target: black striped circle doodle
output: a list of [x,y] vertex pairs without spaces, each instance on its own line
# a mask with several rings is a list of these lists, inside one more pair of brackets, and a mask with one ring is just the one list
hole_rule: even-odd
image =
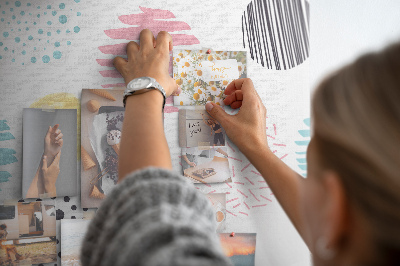
[[243,45],[245,49],[247,42],[251,58],[269,69],[283,70],[290,69],[304,62],[309,56],[309,17],[310,9],[308,0],[253,0],[247,6],[247,10],[242,13],[242,22]]

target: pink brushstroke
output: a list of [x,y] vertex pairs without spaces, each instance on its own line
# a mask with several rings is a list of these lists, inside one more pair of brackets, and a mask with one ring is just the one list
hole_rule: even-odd
[[231,188],[233,187],[228,183],[226,181],[225,184],[226,184]]
[[252,206],[252,208],[263,207],[263,206],[267,206],[267,204],[262,204],[264,205],[256,205]]
[[180,162],[179,163],[182,167],[182,163]]
[[258,189],[268,189],[270,187],[261,187]]
[[239,211],[239,213],[244,215],[248,216],[248,214],[243,212]]
[[178,112],[179,110],[179,108],[172,106],[165,106],[164,109],[164,113],[171,113]]
[[250,184],[254,185],[254,184],[248,177],[244,177]]
[[275,135],[277,135],[277,129],[276,124],[273,124],[274,130]]
[[281,146],[286,147],[286,145],[284,144],[273,143],[274,146]]
[[250,208],[246,202],[243,202],[244,204],[247,208],[247,209],[251,209]]
[[281,160],[287,156],[289,155],[287,154],[286,154],[281,157],[280,158]]
[[237,190],[238,192],[244,196],[246,197],[244,198],[248,198],[248,196],[238,189]]
[[103,70],[98,72],[104,77],[118,78],[122,78],[121,74],[116,70]]
[[266,183],[266,181],[262,180],[263,181],[257,181],[261,183]]
[[272,136],[268,135],[266,136],[269,137],[273,139],[276,139]]
[[243,168],[242,168],[241,172],[242,172],[247,168],[249,167],[251,163],[250,162]]
[[261,197],[271,202],[273,201],[271,200],[266,197],[262,195],[259,196]]
[[96,59],[97,63],[102,66],[110,67],[114,67],[113,63],[113,59]]
[[227,210],[226,211],[226,212],[236,217],[237,217],[237,215]]
[[232,194],[230,192],[226,192],[226,194]]
[[194,188],[198,189],[200,188],[196,187]]
[[232,207],[235,208],[241,205],[241,203],[239,203],[235,205]]
[[231,157],[228,156],[228,158],[236,160],[242,162],[242,160],[240,159],[235,158]]
[[250,171],[257,175],[262,176],[261,174],[255,171],[252,170]]
[[244,183],[240,182],[233,182],[236,184],[244,185]]
[[239,199],[240,198],[236,198],[232,199],[225,202],[228,203]]
[[234,166],[232,164],[232,169],[233,177],[235,177],[235,175]]
[[214,190],[210,192],[207,194],[211,194],[216,192],[216,190]]
[[229,143],[228,141],[227,144],[230,148],[231,148],[234,153],[235,151],[235,150]]
[[124,39],[129,40],[134,38],[137,39],[141,31],[146,28],[152,31],[153,34],[156,38],[160,31],[164,31],[171,32],[183,30],[191,30],[190,26],[186,23],[181,21],[156,21],[148,20],[142,22],[140,26],[134,27],[114,29],[104,30],[105,34],[109,37],[113,39]]
[[273,153],[276,153],[277,151],[278,150],[274,150]]
[[143,21],[157,19],[166,19],[175,18],[174,14],[171,11],[167,10],[155,9],[143,7],[139,6],[139,7],[143,13],[127,15],[122,15],[118,17],[121,22],[125,24],[134,25],[136,25],[142,23]]
[[[194,36],[193,35],[181,34],[171,34],[172,40],[173,38],[173,44],[175,48],[175,46],[184,45],[188,45],[199,44],[199,40]],[[100,46],[99,49],[103,54],[124,55],[126,55],[126,47],[127,43],[121,43],[119,44]],[[132,38],[128,38],[127,40],[132,40]]]
[[249,190],[249,191],[252,195],[257,201],[260,201],[250,189]]
[[207,183],[201,183],[203,184],[207,186],[207,187],[211,187],[211,185]]
[[114,84],[110,84],[100,85],[104,88],[117,87],[124,87],[127,85],[124,83],[118,83]]

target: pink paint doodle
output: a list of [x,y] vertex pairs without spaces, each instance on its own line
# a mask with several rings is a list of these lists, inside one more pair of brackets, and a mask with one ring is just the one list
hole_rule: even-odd
[[255,205],[251,207],[253,208],[260,207],[267,206],[267,204],[262,204],[264,205]]
[[281,160],[287,156],[289,155],[287,154],[286,154],[281,157],[280,158]]
[[235,208],[241,205],[241,203],[239,203],[235,205],[232,207]]
[[252,170],[250,171],[257,175],[262,176],[261,174]]
[[241,172],[242,172],[247,168],[249,167],[251,163],[250,162],[243,168],[242,168]]
[[243,177],[252,185],[254,185],[254,183],[247,177]]
[[247,209],[251,209],[250,208],[246,202],[243,202],[244,204],[247,208]]
[[232,169],[233,177],[235,177],[235,175],[234,166],[232,164]]
[[225,202],[228,203],[239,199],[240,198],[236,198],[232,199]]
[[242,160],[240,159],[235,158],[231,157],[228,156],[228,158],[236,160],[242,162]]
[[230,142],[227,142],[228,146],[232,149],[233,152],[235,152],[235,149],[228,143]]
[[261,197],[271,202],[273,201],[271,200],[266,197],[262,195],[259,196]]
[[249,191],[254,198],[258,201],[260,201],[251,190],[250,188]]
[[237,215],[227,210],[226,211],[226,212],[236,217]]
[[244,196],[246,197],[244,198],[248,198],[248,196],[238,189],[237,190],[238,192]]
[[244,183],[240,182],[233,182],[236,184],[244,185]]
[[244,215],[248,216],[248,214],[243,212],[239,211],[239,213]]
[[225,184],[226,184],[231,188],[233,187],[228,183],[226,181]]

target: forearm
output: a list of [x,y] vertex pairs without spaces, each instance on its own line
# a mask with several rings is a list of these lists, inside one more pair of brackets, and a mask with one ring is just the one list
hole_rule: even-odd
[[254,148],[242,151],[253,165],[261,174],[268,184],[270,188],[290,219],[301,236],[305,239],[303,224],[300,214],[300,182],[302,182],[302,178],[270,151],[267,145],[253,145]]
[[40,167],[41,167],[39,163],[39,166],[34,178],[31,183],[26,195],[25,198],[38,198],[39,196],[40,191],[42,186],[41,187],[41,182],[39,182]]
[[168,144],[165,137],[163,125],[163,116],[162,111],[163,97],[160,92],[155,90],[145,93],[131,96],[127,98],[121,140],[119,162],[119,182],[129,173],[144,167],[151,166],[169,169],[172,169],[171,161]]

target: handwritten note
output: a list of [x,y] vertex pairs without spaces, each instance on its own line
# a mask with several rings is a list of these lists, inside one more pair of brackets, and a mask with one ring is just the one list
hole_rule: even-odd
[[200,133],[201,131],[201,129],[200,122],[197,122],[193,123],[189,122],[188,125],[190,137],[193,137],[196,133]]
[[220,80],[230,80],[239,78],[238,62],[234,59],[227,59],[225,60],[202,61],[199,66],[202,72],[201,80],[202,79],[207,82],[211,81]]

